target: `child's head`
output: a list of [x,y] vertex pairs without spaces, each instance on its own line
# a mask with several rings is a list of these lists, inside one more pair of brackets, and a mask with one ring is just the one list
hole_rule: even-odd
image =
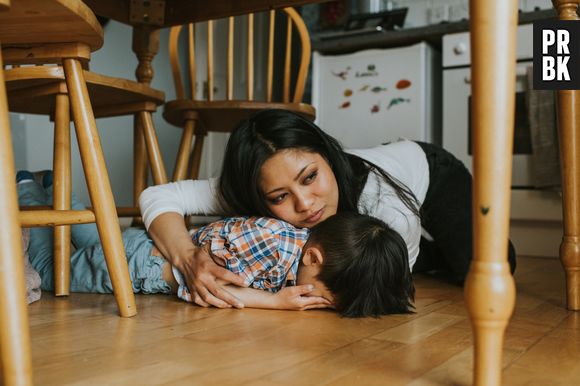
[[301,265],[298,274],[298,284],[314,284],[315,288],[313,295],[322,296],[332,301],[336,309],[344,316],[353,317],[376,316],[387,314],[411,312],[415,291],[409,267],[407,247],[401,236],[381,220],[370,216],[343,212],[330,217],[312,228],[310,236],[303,250]]

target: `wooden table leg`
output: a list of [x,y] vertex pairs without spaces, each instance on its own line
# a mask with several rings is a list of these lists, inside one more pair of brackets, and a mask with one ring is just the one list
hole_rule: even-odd
[[159,45],[159,29],[155,27],[146,25],[138,25],[133,27],[132,48],[139,62],[136,72],[136,77],[139,82],[149,85],[153,79],[154,73],[152,66],[152,61],[158,51]]
[[0,50],[0,213],[0,335],[1,383],[5,385],[32,385],[32,362],[31,358],[29,325],[26,300],[25,296],[26,292],[24,280],[24,262],[21,237],[21,231],[18,216],[18,203],[15,182],[15,174],[11,136],[1,54]]
[[137,314],[134,296],[124,249],[114,200],[92,109],[80,61],[72,58],[63,59],[63,66],[68,89],[81,157],[96,220],[97,226],[114,292],[121,317],[131,317]]
[[[560,259],[566,273],[567,299],[567,307],[571,310],[580,310],[580,90],[559,90],[558,95],[558,112],[559,138],[561,158],[564,234],[560,248]],[[561,20],[579,20],[576,11],[580,0],[552,0]]]
[[[153,79],[154,73],[152,65],[152,61],[159,49],[159,29],[146,25],[133,26],[132,48],[139,62],[135,74],[138,81],[145,84],[149,85]],[[140,193],[147,187],[147,178],[148,164],[146,156],[143,128],[142,114],[136,114],[134,120],[134,205],[138,207],[138,200]]]
[[511,175],[515,100],[516,33],[518,18],[518,1],[489,1],[471,0],[470,5],[472,71],[472,116],[474,159],[473,217],[474,221],[474,258],[465,285],[466,304],[471,321],[474,335],[474,385],[499,385],[501,381],[502,350],[504,333],[515,304],[515,285],[507,260],[509,224]]

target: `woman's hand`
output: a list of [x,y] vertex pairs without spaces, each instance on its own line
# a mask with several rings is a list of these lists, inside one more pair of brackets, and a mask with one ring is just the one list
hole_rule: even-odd
[[332,303],[323,297],[315,296],[308,296],[306,295],[314,290],[314,286],[309,284],[307,285],[303,285],[287,287],[282,289],[275,294],[275,300],[276,308],[287,310],[305,310],[319,308],[333,308]]
[[148,231],[153,240],[155,245],[166,259],[181,272],[194,302],[201,306],[207,307],[211,305],[221,308],[234,306],[240,308],[244,306],[242,302],[225,289],[224,283],[230,283],[236,285],[243,285],[243,278],[217,265],[211,258],[207,251],[194,245],[186,228],[183,217],[178,213],[168,212],[158,216],[151,224]]
[[211,257],[206,247],[197,247],[193,246],[191,254],[173,259],[173,264],[183,275],[193,302],[200,306],[206,307],[213,306],[220,308],[227,308],[233,306],[237,308],[243,308],[244,304],[236,297],[226,290],[224,285],[228,283],[239,286],[244,286],[244,281],[243,277],[239,276],[216,264]]

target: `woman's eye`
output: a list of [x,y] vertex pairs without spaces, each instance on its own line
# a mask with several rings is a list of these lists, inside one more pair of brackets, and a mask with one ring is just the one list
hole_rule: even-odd
[[269,201],[273,204],[279,204],[285,198],[287,194],[285,193],[280,195],[279,195],[273,198],[270,198]]
[[307,184],[308,184],[314,181],[317,176],[318,172],[316,171],[314,171],[308,175],[304,178],[304,183]]

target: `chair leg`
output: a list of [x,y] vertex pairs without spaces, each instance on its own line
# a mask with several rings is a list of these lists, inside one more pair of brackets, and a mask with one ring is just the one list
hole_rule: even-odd
[[206,134],[205,132],[195,133],[195,139],[194,148],[191,154],[190,175],[190,179],[194,180],[198,179],[200,169],[202,152],[204,141]]
[[[70,131],[70,118],[69,99],[66,94],[58,94],[56,98],[54,152],[53,167],[54,171],[53,190],[53,209],[58,210],[71,210],[71,154]],[[71,229],[70,225],[54,226],[54,258],[55,296],[65,296],[70,294],[70,261]]]
[[[0,70],[0,205],[2,209],[0,220],[0,340],[1,379],[4,385],[32,385],[32,367],[29,326],[25,294],[24,271],[24,264],[20,226],[18,218],[18,203],[15,185],[15,175],[11,134],[9,126],[8,112],[3,71]],[[0,69],[2,69],[2,59],[0,50]]]
[[136,315],[135,299],[132,287],[113,196],[91,105],[80,61],[75,59],[68,58],[63,60],[63,64],[72,110],[83,166],[92,203],[94,209],[97,226],[114,292],[121,316],[128,317]]
[[185,180],[187,173],[188,161],[190,156],[193,139],[194,130],[195,126],[195,119],[187,119],[184,126],[181,140],[174,171],[173,176],[173,181]]
[[152,118],[151,112],[145,111],[139,112],[139,114],[146,145],[149,163],[150,163],[152,171],[154,183],[157,185],[167,183],[168,181],[166,170],[160,149],[158,140]]
[[133,139],[134,143],[134,177],[133,192],[134,206],[138,206],[138,200],[141,193],[147,186],[148,172],[148,163],[144,133],[143,129],[144,123],[141,114],[135,114],[134,119],[134,135]]
[[[567,301],[567,308],[571,310],[580,310],[580,185],[580,137],[577,133],[580,126],[580,90],[559,90],[558,95],[558,118],[560,151],[561,155],[564,234],[560,247],[560,259],[566,273]],[[575,0],[554,2],[561,20],[579,20],[576,11],[579,1]]]
[[507,260],[509,224],[511,172],[515,102],[513,97],[515,90],[515,51],[517,20],[517,1],[502,2],[471,2],[472,64],[473,125],[474,167],[473,209],[474,229],[474,258],[465,285],[466,304],[471,321],[474,335],[474,385],[501,385],[502,354],[504,334],[515,305],[515,285]]

